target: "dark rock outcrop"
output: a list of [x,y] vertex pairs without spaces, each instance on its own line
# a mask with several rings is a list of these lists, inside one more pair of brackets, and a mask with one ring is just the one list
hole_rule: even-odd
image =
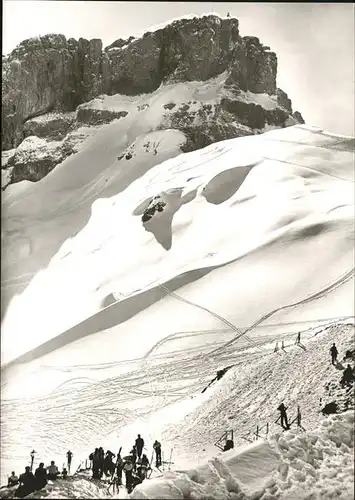
[[[2,144],[5,150],[15,147],[27,136],[33,124],[24,125],[33,117],[53,111],[74,111],[79,104],[86,102],[103,93],[111,95],[117,93],[131,95],[150,92],[158,88],[162,82],[205,81],[228,70],[227,85],[235,89],[248,90],[252,92],[276,94],[277,59],[275,54],[261,44],[257,37],[240,37],[237,19],[221,19],[217,16],[210,15],[199,18],[182,19],[152,33],[148,32],[141,38],[119,39],[103,50],[101,40],[67,39],[62,35],[49,35],[25,40],[3,59]],[[291,105],[284,93],[280,94],[280,103],[289,112]],[[96,123],[106,123],[106,117],[101,114]],[[262,116],[254,118],[262,122]]]

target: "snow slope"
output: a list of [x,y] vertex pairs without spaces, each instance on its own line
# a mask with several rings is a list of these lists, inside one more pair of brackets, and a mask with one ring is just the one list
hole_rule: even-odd
[[[137,178],[123,191],[113,196],[94,199],[89,220],[81,231],[67,239],[45,267],[32,278],[24,292],[13,299],[3,322],[3,363],[7,362],[75,327],[48,349],[54,349],[82,336],[108,328],[105,338],[117,337],[117,328],[127,328],[127,323],[117,326],[117,320],[102,321],[102,317],[120,316],[120,312],[134,302],[132,322],[142,324],[137,314],[154,287],[178,278],[188,283],[192,278],[188,273],[209,274],[185,287],[187,297],[213,309],[242,325],[248,325],[272,309],[302,300],[346,275],[352,280],[353,256],[353,155],[351,151],[337,150],[337,144],[343,140],[326,134],[319,130],[296,126],[263,134],[226,141],[163,162]],[[49,250],[84,219],[83,208],[97,196],[106,181],[102,175],[83,191],[69,185],[81,181],[83,173],[73,176],[69,165],[60,167],[36,185],[27,188],[26,195],[13,199],[5,209],[14,228],[12,238],[4,248],[5,262],[24,271],[45,262]],[[149,342],[153,342],[169,332],[161,331],[166,308],[157,303],[143,313],[145,327],[153,332]],[[142,225],[141,215],[152,198],[161,194],[168,208],[149,224]],[[180,330],[198,323],[200,329],[215,326],[216,320],[200,314],[197,310],[189,318],[179,317],[173,328]],[[85,153],[98,159],[104,145],[108,148],[116,129],[110,125],[99,133],[104,144],[97,140]],[[352,314],[352,297],[345,293],[344,301],[334,302],[330,316]],[[84,354],[91,351],[83,347],[97,341],[91,334],[79,348]],[[108,360],[105,344],[95,352],[99,360]],[[223,283],[224,295],[216,296],[214,283]],[[178,132],[172,131],[171,143],[179,142]],[[165,301],[180,309],[173,298],[167,297]],[[75,326],[89,317],[89,325]],[[274,293],[264,295],[271,285]],[[106,313],[99,312],[105,306],[109,307]],[[94,314],[101,319],[95,324]],[[162,317],[154,311],[162,309]],[[13,280],[3,285],[15,284]],[[19,342],[14,344],[14,334]],[[344,286],[337,293],[342,295]]]
[[[349,140],[312,127],[296,126],[259,135],[220,142],[198,151],[177,156],[151,168],[144,155],[133,165],[134,172],[117,171],[116,140],[121,120],[103,127],[75,159],[69,159],[38,183],[8,197],[5,212],[13,232],[5,256],[8,266],[18,270],[20,276],[41,268],[24,291],[13,299],[2,325],[2,361],[8,362],[25,355],[2,372],[2,437],[6,453],[1,456],[6,469],[19,468],[28,457],[24,444],[40,449],[40,456],[59,460],[68,445],[78,459],[103,442],[128,445],[139,430],[145,429],[148,443],[161,433],[161,424],[190,414],[191,420],[181,426],[186,442],[168,430],[164,440],[174,442],[184,461],[210,458],[198,449],[193,457],[185,457],[187,447],[201,445],[199,411],[205,412],[209,393],[194,398],[221,367],[246,359],[239,369],[244,373],[246,403],[251,381],[261,369],[266,381],[271,378],[267,365],[250,364],[250,359],[260,360],[260,348],[270,355],[275,341],[291,339],[300,329],[306,331],[353,315],[353,217],[354,203],[353,154]],[[149,222],[143,224],[141,216],[157,195],[166,205],[162,213],[157,212]],[[211,447],[221,429],[207,429]],[[267,383],[260,388],[260,398],[268,397],[272,386]],[[283,385],[288,364],[278,367],[283,376],[278,385]],[[176,145],[180,139],[173,134],[167,143]],[[123,189],[119,190],[125,175],[132,176]],[[86,221],[85,208],[92,206],[90,219]],[[103,167],[97,178],[94,171],[98,163]],[[297,371],[305,368],[295,362],[297,354],[292,354]],[[331,337],[322,346],[324,357]],[[106,175],[111,182],[105,189]],[[79,175],[71,174],[75,165]]]

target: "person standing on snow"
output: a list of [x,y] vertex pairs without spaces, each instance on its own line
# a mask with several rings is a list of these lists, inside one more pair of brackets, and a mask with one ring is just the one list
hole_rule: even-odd
[[133,465],[131,461],[132,460],[127,460],[124,465],[123,468],[123,469],[125,473],[126,483],[126,487],[129,494],[132,490],[132,485]]
[[156,456],[156,466],[157,468],[161,466],[161,443],[156,440],[155,441],[153,445],[153,448],[155,452]]
[[45,468],[44,469],[44,464],[45,463],[41,462],[35,472],[36,484],[36,489],[39,490],[45,487],[47,483],[47,472]]
[[144,445],[144,441],[141,437],[139,433],[135,442],[135,445],[137,453],[138,458],[141,458]]
[[279,407],[277,409],[280,411],[281,425],[285,430],[288,430],[290,427],[288,423],[286,409],[287,411],[287,409],[284,404],[285,403],[281,403]]
[[19,484],[19,480],[14,471],[12,471],[11,475],[8,479],[8,487],[15,486]]
[[332,346],[330,349],[331,357],[333,366],[337,361],[337,359],[338,351],[334,342]]
[[69,450],[68,451],[66,454],[67,456],[67,467],[70,475],[70,473],[71,465],[73,453]]

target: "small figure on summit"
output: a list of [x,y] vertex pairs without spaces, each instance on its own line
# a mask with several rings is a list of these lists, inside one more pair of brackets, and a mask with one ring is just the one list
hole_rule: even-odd
[[334,342],[332,346],[330,349],[331,357],[333,366],[337,361],[337,359],[338,351]]

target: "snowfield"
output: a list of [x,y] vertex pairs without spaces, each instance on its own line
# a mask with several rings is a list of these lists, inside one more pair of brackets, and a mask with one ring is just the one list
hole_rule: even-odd
[[[324,418],[319,411],[333,396],[340,402],[350,397],[344,389],[331,396],[324,385],[339,383],[345,351],[354,347],[354,197],[353,140],[329,134],[318,128],[300,125],[216,143],[197,151],[169,158],[185,138],[175,130],[142,131],[142,136],[125,154],[132,154],[131,160],[116,160],[121,119],[102,127],[79,151],[38,183],[28,183],[10,193],[3,201],[3,289],[24,290],[14,294],[2,323],[2,446],[1,465],[2,477],[11,470],[22,471],[31,448],[37,449],[36,461],[55,459],[61,465],[67,448],[74,452],[74,469],[96,446],[127,451],[139,431],[144,436],[149,453],[154,439],[162,440],[166,461],[172,452],[172,470],[137,487],[131,498],[290,499],[352,499],[353,463],[352,412]],[[299,405],[305,432],[293,427],[283,434],[275,423],[279,402],[284,401],[293,420]],[[222,455],[213,444],[228,429],[233,429],[237,448]],[[255,443],[241,445],[268,422],[269,434]],[[337,367],[330,364],[329,347],[335,340],[340,353]],[[219,369],[232,366],[223,378],[201,393]],[[293,345],[299,331],[303,347]]]

